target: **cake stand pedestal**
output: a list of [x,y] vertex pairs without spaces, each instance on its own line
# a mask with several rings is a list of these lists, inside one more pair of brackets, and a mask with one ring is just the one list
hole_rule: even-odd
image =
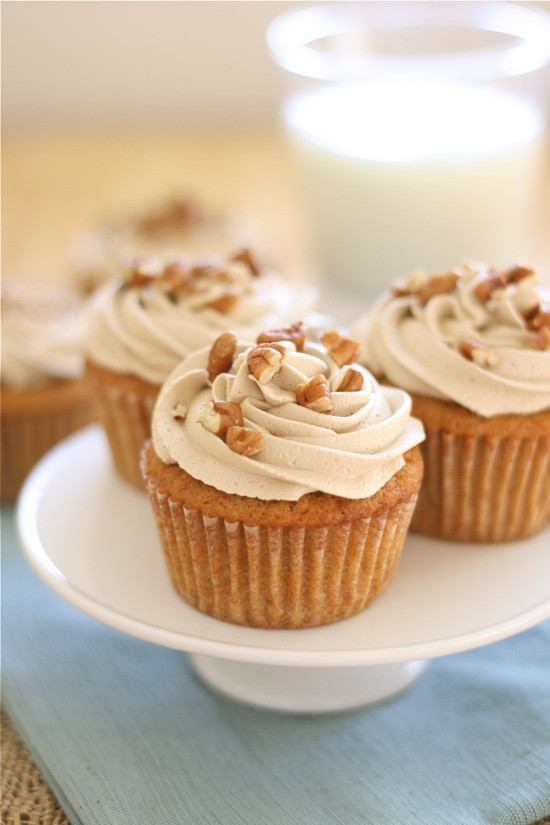
[[285,712],[300,713],[317,713],[346,710],[358,707],[388,698],[408,687],[423,671],[427,663],[423,660],[390,664],[349,667],[307,667],[259,664],[226,660],[200,654],[191,654],[191,661],[195,671],[206,684],[233,699],[257,706]]

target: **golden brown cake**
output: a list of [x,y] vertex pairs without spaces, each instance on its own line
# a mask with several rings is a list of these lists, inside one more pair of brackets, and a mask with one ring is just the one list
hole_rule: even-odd
[[356,344],[333,329],[317,343],[299,340],[293,335],[300,324],[259,337],[260,344],[239,342],[223,335],[212,346],[192,354],[173,373],[160,392],[153,418],[153,439],[144,446],[141,465],[169,573],[177,592],[193,607],[216,618],[243,625],[268,628],[303,628],[337,621],[361,611],[385,590],[396,571],[422,476],[422,461],[418,444],[424,438],[421,426],[409,416],[410,398],[400,390],[380,387],[369,372],[353,362]]
[[230,256],[206,255],[191,257],[183,255],[162,259],[146,257],[126,259],[119,267],[119,279],[109,282],[93,298],[88,340],[86,372],[108,440],[117,471],[129,484],[144,489],[138,458],[144,442],[150,435],[150,419],[153,403],[160,387],[171,371],[188,353],[199,347],[209,344],[224,330],[234,329],[245,334],[256,334],[263,322],[283,323],[297,307],[307,312],[311,311],[316,295],[312,290],[292,285],[277,273],[262,267],[251,250],[241,249]]
[[421,447],[425,464],[424,479],[410,529],[428,535],[461,542],[503,542],[532,536],[550,524],[550,311],[536,273],[529,267],[517,265],[502,270],[470,262],[448,272],[429,276],[416,272],[380,298],[369,314],[352,327],[362,342],[362,359],[382,380],[405,387],[413,399],[413,412],[424,424],[427,438]]
[[1,501],[13,501],[17,496],[25,478],[40,458],[62,439],[93,421],[93,407],[85,381],[53,381],[36,389],[18,390],[3,386],[1,393]]
[[88,360],[85,365],[85,373],[90,393],[95,402],[98,418],[105,431],[115,468],[121,477],[137,488],[143,489],[143,479],[137,458],[145,441],[150,434],[150,419],[159,387],[133,375],[124,375],[104,368]]
[[84,343],[86,331],[86,310],[80,297],[67,290],[40,283],[23,283],[7,280],[2,288],[1,464],[1,500],[8,502],[16,498],[27,475],[39,459],[52,447],[65,437],[91,422],[94,416],[93,404],[82,376]]
[[413,414],[423,421],[427,434],[423,452],[426,469],[425,480],[413,519],[412,528],[418,532],[455,541],[484,542],[500,542],[528,537],[540,531],[550,520],[549,488],[550,484],[550,409],[529,416],[508,414],[487,419],[449,402],[413,395]]

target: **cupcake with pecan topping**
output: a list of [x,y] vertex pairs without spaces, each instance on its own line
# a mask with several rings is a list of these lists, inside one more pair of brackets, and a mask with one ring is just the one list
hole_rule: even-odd
[[430,275],[415,271],[380,297],[371,310],[352,327],[362,344],[361,360],[383,380],[405,388],[413,397],[413,413],[425,423],[427,437],[422,447],[425,463],[424,480],[411,528],[428,535],[464,542],[500,542],[528,537],[541,531],[550,522],[550,306],[535,270],[519,263],[503,270],[476,262],[465,262],[451,271]]
[[21,282],[7,278],[2,284],[1,303],[2,322],[1,419],[1,501],[12,501],[16,498],[27,475],[41,457],[62,439],[93,421],[93,404],[84,377],[84,349],[88,322],[86,301],[71,290],[38,281]]
[[266,325],[286,323],[296,313],[305,314],[311,310],[316,296],[314,290],[293,285],[276,272],[262,267],[252,250],[244,248],[229,256],[179,256],[166,258],[132,257],[121,263],[119,279],[108,282],[93,298],[87,349],[86,375],[98,402],[98,412],[105,429],[117,471],[126,480],[139,488],[143,487],[139,464],[139,454],[144,440],[149,436],[151,411],[160,386],[174,367],[193,350],[210,344],[224,331],[231,329],[246,337],[253,337]]
[[142,469],[170,576],[177,591],[193,607],[216,618],[243,625],[270,628],[302,628],[337,621],[361,611],[384,591],[394,576],[421,481],[422,461],[418,445],[424,437],[421,424],[410,416],[410,399],[404,391],[379,385],[371,373],[356,362],[358,343],[332,328],[313,341],[303,323],[297,323],[265,332],[250,343],[224,332],[211,346],[195,352],[174,370],[161,389],[153,412],[152,437],[142,452]]

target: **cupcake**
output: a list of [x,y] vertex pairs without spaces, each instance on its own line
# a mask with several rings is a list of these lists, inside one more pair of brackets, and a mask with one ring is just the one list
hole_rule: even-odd
[[427,435],[422,447],[425,465],[424,479],[411,529],[427,535],[462,542],[503,542],[528,537],[541,531],[550,522],[550,308],[534,269],[518,264],[502,270],[478,262],[467,262],[448,272],[431,275],[416,271],[385,293],[352,328],[362,343],[360,360],[384,381],[404,387],[413,397],[413,414],[423,421]]
[[83,357],[87,318],[85,303],[70,291],[40,283],[22,283],[8,280],[2,285],[1,304],[2,317],[1,424],[1,499],[7,502],[15,499],[26,476],[40,458],[61,439],[92,421],[93,406],[83,376]]
[[128,482],[139,488],[144,488],[138,459],[143,442],[150,434],[151,411],[160,386],[174,367],[193,350],[212,343],[221,332],[231,329],[246,337],[254,337],[263,326],[286,323],[295,313],[308,313],[316,297],[314,290],[293,285],[274,271],[262,268],[250,250],[244,249],[227,258],[219,255],[164,258],[134,258],[127,261],[121,272],[122,279],[110,282],[96,293],[92,305],[86,368],[86,374],[98,403],[98,415],[104,426],[117,471]]
[[120,260],[127,255],[163,255],[172,256],[184,250],[187,254],[200,254],[206,249],[224,255],[232,253],[236,248],[253,244],[255,233],[250,225],[236,216],[220,210],[215,211],[194,195],[185,194],[167,198],[149,206],[144,206],[132,214],[124,214],[106,219],[91,230],[81,234],[75,241],[71,252],[76,278],[85,292],[91,292],[109,279],[118,277]]
[[152,437],[142,451],[142,469],[171,580],[178,593],[193,607],[218,619],[242,625],[266,628],[303,628],[334,622],[359,613],[385,590],[395,574],[421,480],[423,463],[418,445],[424,436],[421,424],[410,416],[410,399],[404,391],[379,385],[370,372],[355,362],[359,344],[333,329],[321,334],[319,341],[309,340],[304,324],[298,323],[260,334],[254,343],[239,341],[233,333],[224,333],[210,346],[193,353],[174,370],[161,389],[153,414]]

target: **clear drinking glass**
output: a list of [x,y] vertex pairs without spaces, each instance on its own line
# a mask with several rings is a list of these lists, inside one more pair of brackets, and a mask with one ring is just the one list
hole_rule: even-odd
[[393,280],[418,267],[432,271],[450,267],[469,257],[502,266],[526,257],[532,264],[540,231],[548,157],[547,124],[550,105],[550,16],[541,8],[503,2],[341,2],[299,7],[275,19],[267,31],[267,42],[274,60],[285,70],[286,84],[282,116],[304,191],[318,270],[330,284],[349,288],[367,298],[375,296]]

